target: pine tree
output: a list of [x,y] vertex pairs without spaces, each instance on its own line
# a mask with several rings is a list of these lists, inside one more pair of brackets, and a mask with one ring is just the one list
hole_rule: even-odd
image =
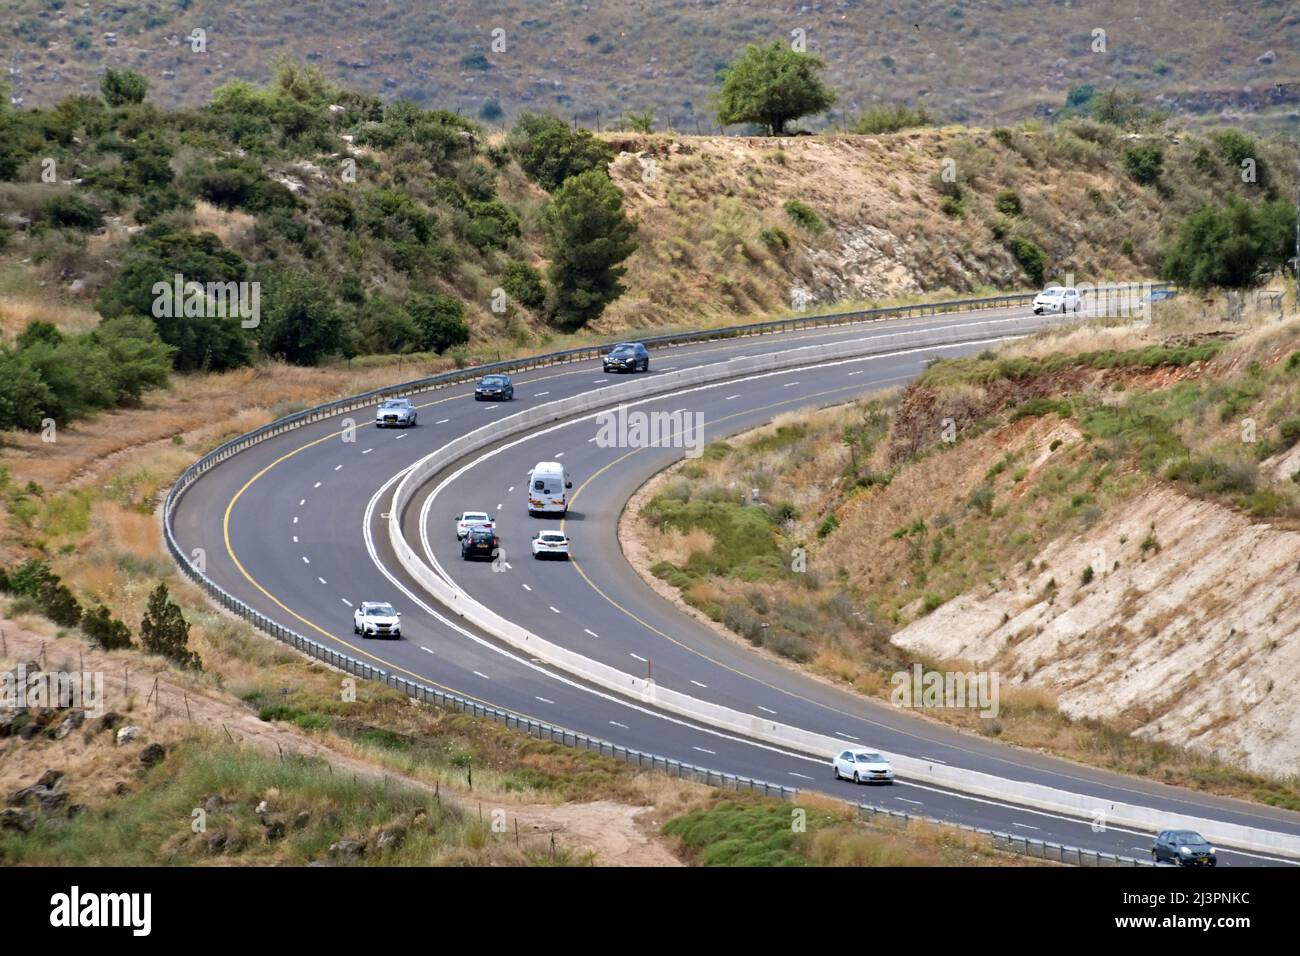
[[112,617],[108,608],[101,604],[93,610],[84,612],[81,624],[82,631],[94,644],[105,650],[126,649],[132,646],[131,635],[128,627],[122,622]]
[[197,654],[188,649],[189,624],[185,619],[179,606],[170,599],[165,583],[160,583],[151,594],[145,614],[140,627],[141,644],[146,651],[163,656],[179,666],[186,668],[201,669],[201,662]]

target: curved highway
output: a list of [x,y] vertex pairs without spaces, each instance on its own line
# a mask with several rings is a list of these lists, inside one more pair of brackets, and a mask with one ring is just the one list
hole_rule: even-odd
[[[175,512],[176,535],[186,553],[203,548],[208,578],[294,631],[399,674],[558,726],[711,769],[949,820],[1120,855],[1147,857],[1151,834],[1112,826],[1095,831],[1091,822],[900,780],[891,787],[870,790],[831,779],[827,761],[722,732],[585,684],[513,649],[447,613],[402,570],[387,541],[387,512],[394,486],[412,464],[446,442],[523,408],[619,383],[594,361],[515,374],[514,403],[474,402],[472,384],[418,394],[419,426],[405,431],[375,431],[372,410],[362,410],[304,426],[253,446],[204,474],[184,493]],[[1112,800],[1300,835],[1300,814],[1214,797],[1076,765],[956,731],[826,684],[755,654],[674,608],[651,590],[623,558],[615,530],[624,503],[649,477],[683,455],[681,447],[602,448],[591,414],[521,435],[467,457],[425,484],[401,518],[407,539],[434,569],[495,612],[566,648],[698,698],[882,751],[1090,795],[1102,810]],[[638,402],[635,410],[701,412],[707,443],[764,423],[784,411],[846,402],[868,391],[905,382],[934,357],[967,354],[989,347],[986,341],[833,361],[691,388]],[[1018,308],[856,324],[653,351],[651,375],[741,356],[905,331],[1005,320],[1006,335],[1029,332],[1043,321]],[[572,562],[533,561],[528,547],[532,532],[561,522],[529,518],[523,496],[529,470],[538,460],[559,460],[573,477],[571,507],[563,526],[574,542]],[[504,562],[462,562],[451,516],[477,508],[497,515]],[[404,612],[401,641],[367,641],[351,634],[352,608],[362,600],[386,600]],[[1220,850],[1223,865],[1254,865],[1293,862],[1264,854]]]

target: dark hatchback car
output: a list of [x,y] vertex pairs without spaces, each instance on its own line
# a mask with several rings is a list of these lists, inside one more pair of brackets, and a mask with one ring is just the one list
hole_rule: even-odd
[[499,540],[495,532],[487,528],[475,527],[470,530],[461,541],[461,551],[463,560],[468,560],[478,557],[494,558],[496,556]]
[[617,345],[603,357],[603,366],[606,373],[617,371],[635,372],[640,371],[649,372],[649,358],[648,351],[643,344],[639,343],[622,343]]
[[484,376],[477,384],[475,390],[475,401],[494,400],[507,401],[512,400],[514,394],[512,381],[509,376],[497,374]]
[[1216,850],[1200,834],[1194,831],[1167,830],[1158,834],[1152,846],[1152,858],[1155,863],[1166,862],[1182,866],[1206,866],[1213,867],[1217,865]]

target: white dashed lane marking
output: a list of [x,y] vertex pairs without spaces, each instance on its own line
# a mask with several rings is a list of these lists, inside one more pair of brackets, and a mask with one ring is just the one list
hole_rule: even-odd
[[531,592],[532,588],[527,584],[525,583],[522,585],[524,589]]
[[342,469],[343,465],[339,464],[340,465],[336,465],[334,469],[336,472]]
[[708,685],[700,682],[696,680],[692,679],[690,682],[698,687],[707,689]]
[[306,498],[300,500],[299,505],[301,507],[305,505]]
[[553,612],[557,614],[561,613],[558,609],[553,606],[549,606],[549,609]]
[[349,607],[353,607],[352,602],[345,598],[341,598],[342,602]]
[[622,729],[628,729],[627,725],[620,723],[616,721],[610,720],[609,723],[614,726],[618,727]]
[[642,657],[639,655],[630,652],[630,656],[640,661],[644,662],[648,662],[646,658]]
[[305,555],[301,557],[305,564],[310,564],[310,560]]
[[318,581],[323,585],[327,585],[327,581],[322,577],[318,577]]
[[443,419],[438,421],[434,424],[442,424],[446,423],[450,421],[450,419]]
[[584,632],[593,637],[597,638],[600,636],[590,629],[584,628]]
[[314,488],[320,488],[322,483],[318,481],[314,484]]
[[362,453],[363,455],[370,454],[373,450],[373,448],[366,448]]
[[543,703],[553,705],[554,701],[540,696],[536,696],[535,699]]
[[692,749],[708,755],[716,755],[716,752],[697,746],[693,746]]
[[738,394],[728,396],[723,400],[727,401],[733,400],[741,396]]
[[550,392],[548,391],[537,392],[535,397],[542,397],[550,394]]
[[807,780],[813,780],[814,778],[810,776],[792,771],[788,771],[789,775],[799,778]]
[[757,708],[769,714],[775,715],[777,712],[774,710],[759,705]]
[[483,679],[489,679],[486,675],[476,670],[473,673],[473,674]]

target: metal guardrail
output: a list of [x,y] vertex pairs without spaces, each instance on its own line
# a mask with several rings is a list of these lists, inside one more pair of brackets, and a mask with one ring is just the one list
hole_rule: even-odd
[[[296,412],[223,443],[187,468],[168,491],[162,513],[165,544],[182,571],[218,604],[296,650],[346,672],[404,691],[408,696],[500,722],[542,739],[604,754],[630,763],[727,789],[750,790],[789,800],[800,790],[683,763],[660,755],[645,753],[463,698],[395,675],[312,640],[276,622],[220,587],[196,568],[175,537],[173,511],[185,491],[208,470],[236,454],[270,438],[341,413],[367,407],[387,398],[399,397],[466,382],[492,372],[515,371],[598,358],[611,347],[605,343],[459,369],[366,392]],[[647,346],[668,347],[740,337],[947,312],[1002,308],[1031,301],[1035,293],[1017,293],[983,298],[802,316],[696,332],[670,334],[640,339]],[[1097,288],[1098,294],[1126,291],[1126,287]]]
[[1126,856],[1094,851],[989,829],[866,804],[858,804],[858,818],[868,820],[884,816],[909,822],[915,820],[958,829],[989,837],[995,847],[1031,857],[1071,865],[1087,867],[1154,867],[1154,862]]

